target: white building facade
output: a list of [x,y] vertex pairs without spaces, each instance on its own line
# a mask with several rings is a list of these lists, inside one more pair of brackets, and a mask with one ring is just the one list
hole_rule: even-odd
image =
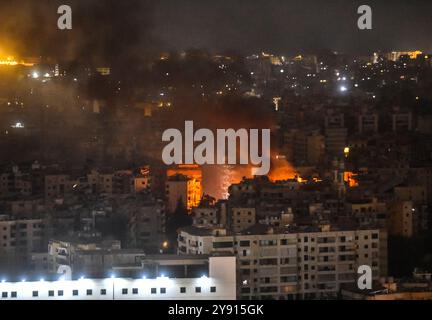
[[209,257],[208,276],[204,275],[196,278],[172,278],[162,275],[154,279],[140,278],[142,279],[118,278],[114,277],[102,279],[63,280],[61,275],[58,281],[46,281],[42,279],[35,281],[8,282],[2,279],[0,283],[0,300],[127,300],[236,300],[236,259],[232,256]]

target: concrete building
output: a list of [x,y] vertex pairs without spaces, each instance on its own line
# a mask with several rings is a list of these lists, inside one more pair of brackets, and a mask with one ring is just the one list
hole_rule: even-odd
[[345,147],[347,146],[347,140],[348,132],[346,128],[328,128],[325,130],[325,134],[326,140],[325,138],[326,146],[326,152],[332,155],[339,156],[343,155]]
[[307,164],[312,165],[317,165],[323,158],[325,151],[325,138],[323,135],[315,133],[311,133],[313,134],[308,135],[306,140],[307,144]]
[[[48,248],[48,254],[49,272],[55,273],[61,265],[66,265],[70,267],[74,270],[83,271],[79,266],[80,259],[79,256],[83,255],[87,252],[92,253],[96,256],[95,252],[100,252],[99,256],[101,256],[103,252],[117,251],[121,250],[121,246],[120,241],[116,240],[108,241],[103,241],[98,234],[91,235],[91,234],[82,235],[68,236],[61,239],[54,239],[49,241]],[[99,266],[96,261],[93,265]],[[75,263],[79,264],[75,268]],[[91,267],[90,271],[94,269]]]
[[199,227],[210,227],[218,225],[219,221],[218,212],[218,208],[215,206],[200,206],[193,209],[192,212],[193,221],[193,225]]
[[255,208],[253,207],[233,207],[232,209],[231,207],[231,212],[230,227],[233,232],[236,233],[240,232],[256,224],[256,217]]
[[19,266],[24,266],[30,261],[31,253],[42,249],[45,229],[44,228],[44,224],[42,219],[14,219],[8,216],[0,216],[0,269],[9,270],[17,268]]
[[398,113],[394,113],[391,115],[392,127],[392,131],[397,132],[402,132],[411,131],[413,127],[412,115],[409,111],[409,113],[402,113],[396,112]]
[[347,141],[348,131],[345,125],[345,120],[343,114],[332,114],[325,117],[325,134],[326,152],[331,155],[336,156],[340,156],[344,153],[344,149],[347,145]]
[[202,192],[201,181],[181,174],[177,174],[168,178],[166,184],[166,188],[167,208],[168,212],[173,212],[176,208],[180,199],[189,211],[194,207],[199,205],[200,200],[202,196]]
[[389,206],[389,233],[393,235],[397,235],[405,237],[413,237],[413,214],[415,211],[412,201],[393,201]]
[[[206,262],[199,267],[201,271],[199,275],[188,274],[184,276],[158,275],[135,278],[123,278],[113,274],[112,277],[95,279],[88,278],[72,279],[67,274],[55,276],[52,280],[39,278],[35,281],[27,279],[23,281],[18,279],[0,282],[0,300],[135,300],[236,300],[236,277],[235,256],[212,256],[198,258]],[[180,261],[183,265],[193,263],[193,259],[186,257],[165,259],[164,266],[181,266]]]
[[237,294],[240,299],[298,299],[335,298],[342,283],[353,283],[356,279],[358,265],[371,265],[374,280],[387,273],[387,237],[385,232],[377,229],[351,230],[332,230],[329,226],[300,228],[296,227],[285,227],[275,228],[261,225],[257,225],[238,234],[234,234],[223,228],[213,228],[209,229],[192,227],[187,227],[180,230],[178,237],[178,253],[183,254],[207,254],[217,252],[231,252],[237,255],[238,290]]
[[378,131],[378,126],[379,116],[376,114],[363,114],[358,116],[358,132],[361,133],[377,133]]

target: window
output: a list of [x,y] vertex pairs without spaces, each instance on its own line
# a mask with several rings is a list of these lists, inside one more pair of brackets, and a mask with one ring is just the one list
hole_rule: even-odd
[[78,296],[78,290],[73,290],[73,296]]
[[54,290],[49,290],[48,295],[48,296],[53,297],[54,295]]
[[89,296],[93,294],[93,293],[91,289],[87,289],[86,292],[87,296]]
[[63,290],[58,290],[57,295],[59,296],[63,296],[64,294]]
[[195,287],[195,292],[197,293],[201,293],[201,287]]
[[215,293],[216,291],[216,287],[212,286],[210,289],[211,294],[212,293]]
[[160,293],[162,294],[166,294],[166,288],[160,288]]
[[138,294],[138,288],[133,288],[132,291],[133,294]]
[[214,242],[213,244],[213,248],[217,249],[218,248],[229,248],[233,246],[233,242],[232,242],[226,241],[228,242]]
[[8,297],[8,293],[6,292],[2,292],[2,298],[7,298]]
[[33,297],[38,297],[38,291],[33,291],[32,294]]
[[156,294],[157,293],[157,289],[155,288],[151,288],[151,294]]
[[106,295],[106,289],[101,289],[100,292],[101,295]]
[[124,295],[128,294],[128,289],[124,288],[123,290],[122,288],[122,294]]
[[180,287],[180,293],[186,293],[186,287]]
[[17,292],[13,291],[12,293],[11,291],[11,298],[17,298]]

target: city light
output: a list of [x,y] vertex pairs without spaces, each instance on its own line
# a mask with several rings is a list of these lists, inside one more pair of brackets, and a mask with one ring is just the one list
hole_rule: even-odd
[[209,278],[205,275],[201,276],[198,281],[199,285],[203,286],[204,287],[209,287],[211,283],[211,279]]
[[[0,302],[18,300],[168,300],[218,300],[223,301],[280,300],[285,302],[302,300],[432,300],[431,246],[417,245],[432,242],[430,173],[432,169],[432,51],[426,31],[432,28],[432,20],[414,14],[430,14],[427,5],[400,6],[394,1],[388,6],[370,3],[364,13],[356,6],[334,6],[315,1],[314,5],[290,5],[288,0],[264,5],[244,0],[241,5],[179,3],[172,1],[159,5],[118,2],[112,7],[84,1],[63,13],[54,6],[24,5],[12,0],[0,14],[0,79]],[[175,316],[212,313],[232,314],[248,313],[248,303],[219,303],[217,311],[190,305],[181,314],[182,303],[172,303],[173,311],[157,306],[157,313]],[[383,18],[380,12],[407,12],[402,24]],[[279,318],[291,313],[286,302]],[[187,12],[187,19],[172,19]],[[144,306],[144,317],[153,312]],[[132,312],[124,311],[122,316],[134,316]],[[61,311],[70,316],[70,308]]]
[[24,124],[21,122],[16,122],[15,124],[10,127],[14,128],[19,129],[25,128]]

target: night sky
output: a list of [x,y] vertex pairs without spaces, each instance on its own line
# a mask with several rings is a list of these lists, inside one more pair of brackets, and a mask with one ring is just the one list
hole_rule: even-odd
[[[350,53],[369,53],[376,50],[394,50],[419,49],[431,52],[432,46],[430,35],[432,28],[432,1],[422,0],[371,0],[363,1],[341,0],[169,0],[149,1],[145,0],[2,0],[0,4],[0,54],[10,52],[22,55],[42,55],[70,59],[90,56],[94,59],[125,59],[148,52],[155,52],[159,50],[182,50],[190,48],[203,48],[214,52],[235,51],[248,54],[263,51],[278,53],[314,52],[318,50],[334,50]],[[57,18],[57,7],[61,4],[70,4],[73,9],[73,31],[60,31],[56,28]],[[357,29],[357,7],[362,4],[369,4],[373,10],[373,31],[361,31]]]

